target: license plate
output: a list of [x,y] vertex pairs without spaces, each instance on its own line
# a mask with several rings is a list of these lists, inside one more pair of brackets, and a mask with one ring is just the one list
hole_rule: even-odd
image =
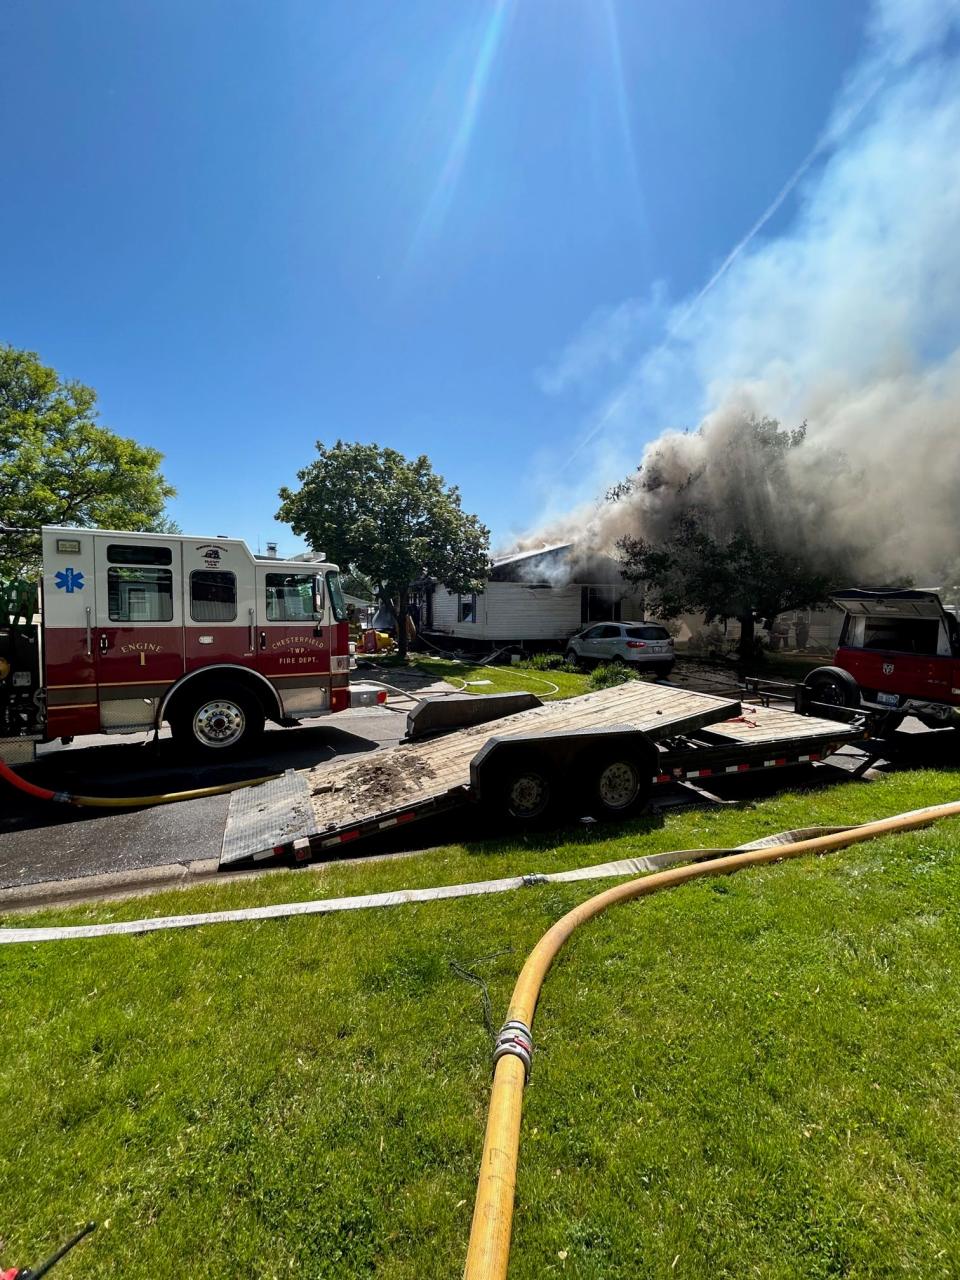
[[899,699],[897,695],[883,692],[878,692],[877,696],[877,700],[880,705],[888,707],[898,707],[899,703]]

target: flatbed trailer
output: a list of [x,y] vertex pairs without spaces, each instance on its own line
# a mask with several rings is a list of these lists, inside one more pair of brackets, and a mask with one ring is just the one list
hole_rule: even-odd
[[641,809],[657,788],[821,761],[843,745],[868,737],[866,718],[852,715],[846,723],[776,706],[743,704],[740,699],[692,692],[664,683],[633,682],[610,689],[544,704],[434,737],[335,760],[304,771],[291,771],[261,786],[238,791],[231,797],[220,860],[221,867],[278,857],[328,856],[343,845],[444,812],[474,805],[530,828],[562,814],[625,817]]

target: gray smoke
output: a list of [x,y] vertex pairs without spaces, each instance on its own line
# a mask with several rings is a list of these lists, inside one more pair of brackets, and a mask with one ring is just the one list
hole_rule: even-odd
[[[655,540],[685,503],[699,501],[748,516],[758,533],[798,550],[850,563],[863,583],[903,577],[934,582],[960,563],[960,161],[960,0],[885,0],[874,7],[868,53],[846,85],[821,141],[797,172],[798,210],[788,233],[762,241],[763,218],[700,295],[673,310],[663,337],[615,385],[580,447],[595,451],[609,431],[637,434],[698,387],[702,406],[696,431],[667,430],[642,452],[641,465],[660,482],[656,488],[638,487],[624,502],[587,506],[521,540],[525,547],[574,539],[583,554],[612,550],[624,534]],[[808,422],[807,440],[791,453],[787,473],[775,490],[745,438],[744,423],[752,416],[778,418],[787,428]],[[579,335],[549,378],[558,387],[589,352],[597,368],[603,364],[603,317],[598,331]],[[623,308],[617,308],[610,360],[624,350]]]

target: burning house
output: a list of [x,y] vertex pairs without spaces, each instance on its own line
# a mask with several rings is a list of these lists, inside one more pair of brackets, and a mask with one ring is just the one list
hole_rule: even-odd
[[560,644],[589,622],[626,619],[643,620],[643,600],[624,579],[614,558],[597,553],[584,560],[578,556],[574,542],[567,542],[494,558],[482,590],[472,593],[457,593],[436,582],[423,582],[419,588],[420,628],[425,636],[441,642],[454,638],[460,645]]

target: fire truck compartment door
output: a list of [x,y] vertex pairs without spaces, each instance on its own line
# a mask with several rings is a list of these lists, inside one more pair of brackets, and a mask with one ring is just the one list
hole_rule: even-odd
[[123,533],[97,536],[95,554],[97,583],[94,649],[96,657],[102,727],[106,732],[151,728],[162,695],[184,672],[181,542]]

